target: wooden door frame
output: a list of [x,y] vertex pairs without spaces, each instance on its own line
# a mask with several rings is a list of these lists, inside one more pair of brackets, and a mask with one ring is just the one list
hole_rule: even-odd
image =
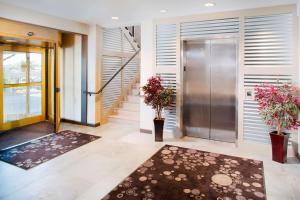
[[[0,17],[0,35],[6,37],[11,37],[21,39],[32,40],[36,40],[50,43],[54,45],[55,44],[59,46],[61,42],[61,31],[54,29],[26,23],[9,20],[4,19]],[[56,56],[51,50],[50,52],[48,62],[48,74],[44,74],[48,77],[48,104],[44,106],[48,106],[48,114],[50,122],[53,123],[54,129],[57,133],[60,118],[56,118],[57,116],[57,112],[54,118],[54,113],[52,113],[52,109],[56,112],[57,108],[54,106],[54,102],[52,102],[52,95],[54,95],[54,99],[57,106],[60,106],[59,99],[59,95],[56,95],[56,90],[54,87],[53,79],[60,80],[59,78],[57,79],[52,73],[55,69],[58,73],[60,68],[59,63],[59,59],[58,57],[59,51],[56,50],[57,54]],[[0,81],[0,125],[3,121],[3,111],[1,106],[3,99],[3,95],[2,91],[3,85],[2,81]],[[4,79],[3,78],[3,73],[0,67],[0,80]],[[0,61],[2,64],[3,59],[0,54]],[[33,33],[33,35],[28,35],[29,31]],[[53,63],[52,55],[54,57],[55,63]],[[58,83],[58,87],[60,82],[55,82]],[[0,49],[2,48],[0,45]],[[44,54],[46,53],[44,50]],[[52,67],[54,68],[52,71]]]
[[60,124],[60,89],[60,73],[59,56],[59,52],[60,48],[58,43],[55,43],[54,46],[54,64],[53,62],[54,74],[53,72],[54,77],[53,82],[54,80],[54,85],[53,89],[54,95],[54,101],[53,103],[54,107],[54,111],[53,115],[54,119],[54,132],[57,133],[59,132]]
[[[0,122],[1,126],[0,130],[3,131],[23,126],[39,122],[45,120],[45,112],[46,108],[45,101],[45,95],[46,91],[45,84],[45,53],[42,48],[18,46],[19,47],[11,46],[3,46],[0,50],[1,63],[0,64],[0,98]],[[4,122],[4,118],[3,114],[4,110],[4,100],[3,98],[4,88],[19,87],[25,86],[24,87],[34,86],[35,85],[39,85],[41,86],[42,94],[42,101],[41,103],[42,107],[42,111],[41,115],[33,116],[18,120],[8,122]],[[27,79],[27,83],[15,84],[4,84],[3,57],[3,52],[5,51],[23,52],[30,53],[40,53],[42,58],[41,69],[41,82],[37,83],[30,83]],[[28,65],[27,70],[27,71],[30,70]],[[31,77],[27,77],[28,75],[25,77],[29,78]],[[6,87],[4,86],[7,85]]]

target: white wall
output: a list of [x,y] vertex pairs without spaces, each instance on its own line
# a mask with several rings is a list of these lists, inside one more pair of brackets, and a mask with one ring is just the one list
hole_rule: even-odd
[[[153,43],[154,45],[153,28],[153,22],[151,21],[145,21],[141,23],[141,68],[140,70],[141,78],[140,82],[142,87],[145,83],[146,83],[148,78],[154,75],[154,66],[153,59],[154,53],[154,48]],[[143,98],[141,98],[140,109],[140,129],[149,130],[153,131],[153,123],[154,113],[152,109],[143,102]]]
[[[300,61],[299,62],[300,57],[300,44],[298,47],[298,86],[300,86],[300,65],[299,67]],[[300,142],[300,127],[298,130],[297,140],[298,144],[298,157],[300,154],[300,144],[299,146]],[[297,16],[300,17],[300,2],[298,2],[297,5]],[[298,42],[299,44],[300,32],[300,21],[298,18]],[[299,116],[300,118],[300,115]]]
[[0,3],[0,17],[8,19],[26,23],[42,26],[61,30],[73,32],[83,34],[87,34],[88,32],[88,25],[74,21],[57,17],[40,13],[35,11],[14,6],[5,4],[4,3]]
[[61,49],[61,108],[61,118],[80,122],[81,120],[81,64],[82,58],[81,60],[82,54],[82,35],[76,34],[74,38],[74,44],[71,46],[65,47]]
[[[81,69],[81,35],[76,35],[75,38],[74,46],[69,48],[64,48],[64,57],[62,81],[62,118],[81,122]],[[96,92],[100,89],[101,85],[101,73],[102,29],[101,27],[95,24],[89,25],[88,40],[88,71],[87,75],[88,85],[88,91]],[[100,95],[92,95],[88,96],[87,105],[88,103],[87,114],[87,123],[93,125],[94,125],[100,122]]]
[[[103,32],[101,27],[95,24],[89,25],[88,42],[88,91],[90,91],[95,92],[99,90],[101,86],[101,72],[102,40],[102,32]],[[91,95],[93,96],[88,96],[88,100],[87,102],[88,106],[87,113],[87,123],[90,124],[96,124],[100,122],[100,95]]]

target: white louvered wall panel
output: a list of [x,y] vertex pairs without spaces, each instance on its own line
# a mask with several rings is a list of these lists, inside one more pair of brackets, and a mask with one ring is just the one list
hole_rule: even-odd
[[[138,72],[139,74],[139,61],[136,59],[132,59],[124,69],[122,73],[123,80],[122,78],[123,86],[123,88],[127,88],[127,86],[129,86],[137,75]],[[126,62],[128,60],[126,59],[122,62]]]
[[244,60],[245,66],[271,67],[278,66],[286,67],[287,66],[291,66],[293,63],[292,45],[293,25],[293,18],[292,14],[279,14],[281,15],[259,16],[245,17],[245,34],[244,41],[245,49]]
[[135,52],[135,50],[131,44],[126,37],[125,34],[122,34],[123,39],[122,37],[123,45],[123,52],[131,52],[131,53]]
[[196,38],[205,37],[210,37],[214,35],[235,34],[239,33],[239,18],[225,18],[227,19],[222,19],[210,20],[202,21],[186,22],[181,24],[181,38],[184,39]]
[[176,67],[176,24],[162,24],[156,26],[156,66],[158,67],[162,66],[163,67],[165,66]]
[[[104,90],[103,93],[103,109],[105,113],[119,96],[120,96],[121,92],[121,74],[118,74],[112,81]],[[102,64],[103,68],[102,79],[102,85],[104,85],[112,76],[121,66],[122,62],[122,59],[118,57],[103,56]]]
[[120,28],[105,28],[103,34],[103,50],[119,52],[133,53],[135,50],[132,46],[128,40],[125,35]]
[[122,32],[120,28],[105,28],[103,32],[103,50],[109,51],[113,51],[120,52],[122,51]]
[[[269,135],[270,129],[262,120],[261,116],[259,115],[258,108],[258,103],[254,100],[244,100],[244,108],[243,124],[244,140],[254,141],[259,142],[266,143],[270,143]],[[254,89],[255,87],[256,86],[264,83],[269,84],[277,85],[285,83],[292,83],[292,77],[288,75],[273,75],[261,74],[255,75],[251,74],[246,74],[244,77],[244,87],[246,88],[250,88]]]
[[170,131],[174,131],[176,128],[176,74],[174,73],[158,73],[160,74],[156,74],[161,77],[163,86],[166,87],[173,89],[174,93],[174,101],[169,108],[165,109],[165,116],[166,120],[165,122],[164,129]]

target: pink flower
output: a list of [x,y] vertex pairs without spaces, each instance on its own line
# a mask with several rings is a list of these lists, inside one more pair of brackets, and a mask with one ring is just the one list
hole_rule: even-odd
[[154,77],[150,77],[146,85],[142,87],[142,88],[144,92],[144,100],[145,104],[152,106],[153,109],[155,109],[157,116],[158,119],[161,119],[161,115],[162,109],[167,107],[170,106],[173,101],[173,90],[169,88],[164,88],[161,83],[161,79],[158,75]]
[[300,97],[298,96],[294,98],[294,101],[297,106],[300,107]]
[[293,129],[298,128],[300,124],[298,120],[298,113],[300,106],[299,89],[288,84],[285,84],[280,86],[276,86],[272,85],[263,84],[255,87],[255,98],[257,101],[259,106],[259,110],[260,114],[267,125],[274,126],[278,127],[278,132],[280,132],[282,128],[285,129]]

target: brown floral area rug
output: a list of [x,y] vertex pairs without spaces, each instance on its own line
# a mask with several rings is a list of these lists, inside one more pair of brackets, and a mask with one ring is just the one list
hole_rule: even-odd
[[264,182],[263,165],[261,161],[224,155],[179,147],[166,145],[122,182],[103,198],[105,200],[118,200],[122,199],[131,200],[188,200],[192,199],[201,200],[261,200],[266,199]]
[[100,138],[99,136],[95,136],[67,130],[55,134],[51,134],[39,139],[33,140],[27,143],[22,144],[18,146],[7,149],[0,151],[0,160],[11,164],[16,166],[27,170],[32,168],[54,158],[88,143]]

